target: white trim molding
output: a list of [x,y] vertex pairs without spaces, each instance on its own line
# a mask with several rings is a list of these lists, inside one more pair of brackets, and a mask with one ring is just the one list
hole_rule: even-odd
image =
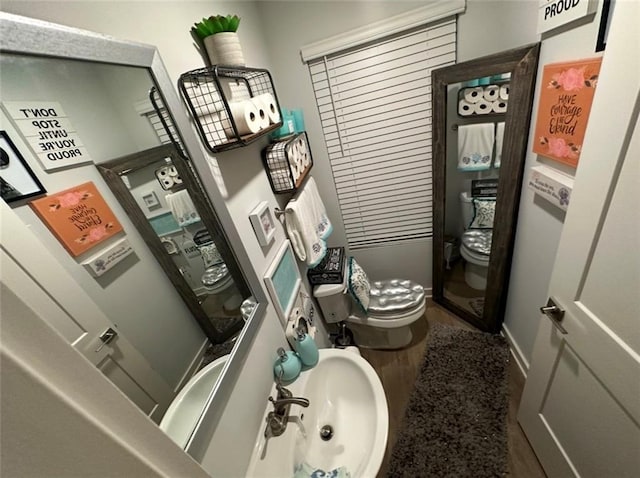
[[303,62],[308,62],[315,59],[387,36],[464,12],[466,8],[466,0],[435,0],[427,5],[353,30],[347,33],[339,34],[326,39],[303,46],[300,51]]
[[505,323],[503,323],[501,332],[507,341],[511,354],[516,362],[517,365],[520,370],[525,378],[526,379],[528,373],[529,367],[529,362],[518,345],[513,336],[508,328]]

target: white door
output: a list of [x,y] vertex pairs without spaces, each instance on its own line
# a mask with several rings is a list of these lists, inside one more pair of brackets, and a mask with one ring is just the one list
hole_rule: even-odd
[[[71,345],[107,376],[121,391],[155,422],[159,422],[175,395],[170,385],[154,371],[146,360],[120,333],[99,308],[79,287],[77,283],[46,249],[34,234],[4,202],[0,201],[2,236],[0,247],[0,280],[57,331]],[[109,330],[116,333],[106,345],[99,337]]]
[[619,1],[616,5],[581,158],[549,288],[549,294],[565,312],[560,324],[566,333],[555,327],[552,320],[544,318],[539,329],[519,411],[518,419],[549,477],[640,477],[640,207],[640,126],[638,122],[640,107],[640,3]]

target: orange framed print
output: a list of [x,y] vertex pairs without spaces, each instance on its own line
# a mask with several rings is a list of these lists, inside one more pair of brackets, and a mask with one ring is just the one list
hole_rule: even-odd
[[579,160],[600,69],[602,58],[593,58],[584,60],[551,64],[544,66],[533,148],[533,152],[576,168]]
[[74,258],[123,230],[121,225],[92,181],[30,202],[30,206]]

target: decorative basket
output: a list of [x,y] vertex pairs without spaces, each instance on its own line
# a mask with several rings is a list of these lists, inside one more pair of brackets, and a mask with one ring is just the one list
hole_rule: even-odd
[[[267,70],[232,66],[216,65],[212,67],[195,70],[182,74],[178,82],[179,89],[193,119],[202,141],[209,151],[214,153],[243,146],[252,142],[265,134],[278,129],[282,124],[279,105],[271,77]],[[252,115],[258,115],[258,127],[248,118]]]
[[268,145],[263,151],[263,158],[264,166],[270,182],[271,187],[274,193],[286,193],[296,191],[301,185],[311,169],[313,162],[306,131],[299,134],[291,136],[283,140]]

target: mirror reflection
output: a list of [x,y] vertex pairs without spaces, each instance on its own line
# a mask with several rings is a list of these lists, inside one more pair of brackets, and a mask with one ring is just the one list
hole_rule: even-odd
[[[100,164],[99,170],[152,251],[213,344],[220,344],[231,338],[242,328],[243,322],[240,307],[244,299],[228,266],[233,260],[228,251],[224,251],[223,237],[204,201],[204,194],[199,188],[193,172],[185,164],[176,148],[171,144],[153,148]],[[213,224],[213,229],[207,227],[206,223]],[[223,255],[229,256],[225,262]]]
[[[241,305],[250,292],[213,209],[202,189],[177,132],[157,90],[149,68],[8,53],[3,51],[0,59],[2,103],[0,126],[15,141],[32,170],[50,195],[91,180],[123,225],[124,231],[105,247],[126,236],[134,252],[100,277],[91,277],[81,265],[101,247],[75,257],[70,256],[25,201],[13,202],[11,208],[16,217],[37,236],[59,267],[66,270],[95,305],[97,311],[113,323],[100,322],[92,328],[78,322],[73,324],[80,336],[61,332],[70,344],[91,361],[152,420],[159,423],[175,397],[199,369],[230,353],[250,311],[241,312]],[[47,169],[22,133],[21,126],[7,109],[7,102],[23,105],[54,102],[61,107],[90,160],[56,169]],[[113,331],[108,342],[101,339],[106,329]],[[52,320],[51,325],[60,332],[59,325]]]
[[444,255],[445,263],[443,296],[478,318],[483,317],[488,270],[491,259],[491,249],[495,209],[502,154],[505,120],[509,97],[510,73],[505,72],[488,77],[450,84],[447,88],[447,142],[445,178],[446,204],[444,231]]
[[433,256],[434,300],[480,329],[494,333],[500,330],[504,316],[528,136],[520,133],[528,130],[532,107],[539,48],[538,43],[434,70],[432,74],[434,119],[434,137],[440,138],[433,143],[434,185],[434,239]]

